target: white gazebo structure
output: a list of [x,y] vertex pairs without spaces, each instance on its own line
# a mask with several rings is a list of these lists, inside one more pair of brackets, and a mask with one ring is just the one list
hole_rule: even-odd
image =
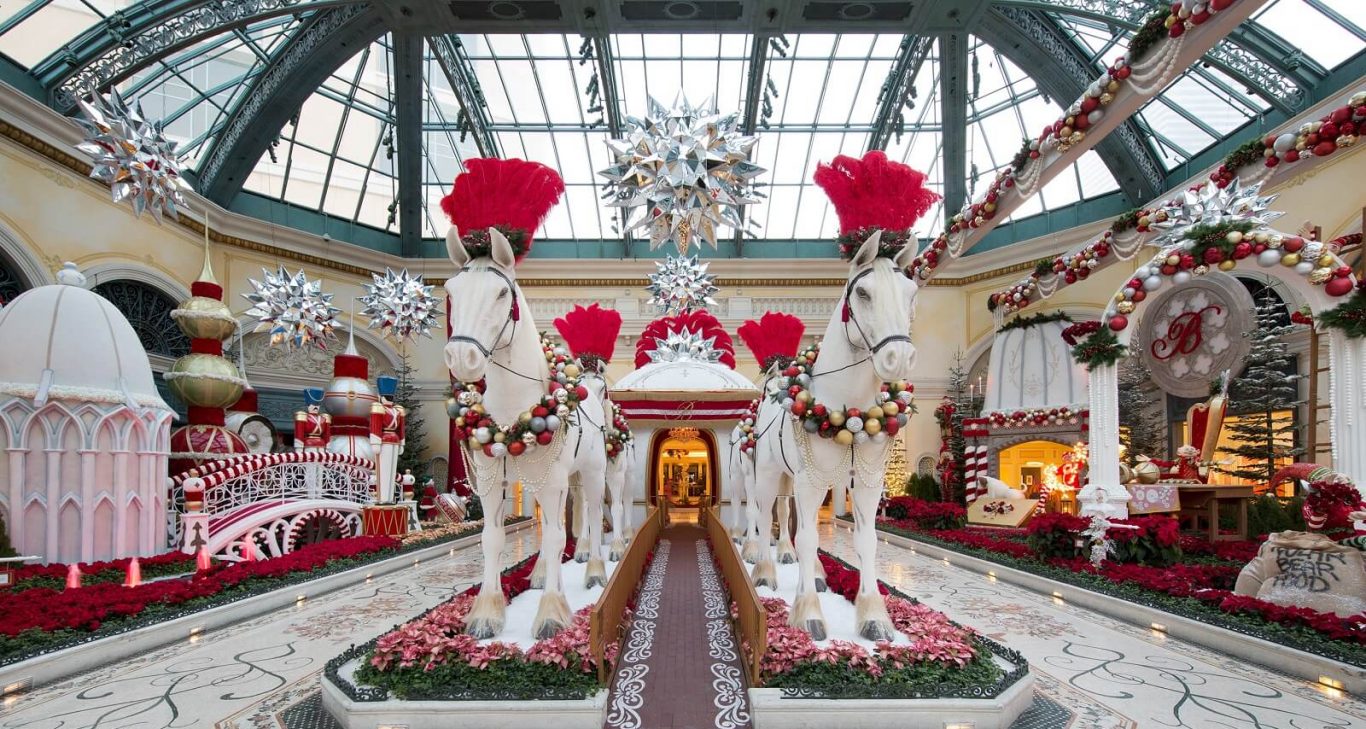
[[725,365],[690,359],[650,363],[631,372],[617,382],[610,395],[630,421],[635,443],[635,481],[629,486],[627,507],[632,509],[631,523],[640,524],[659,490],[658,467],[661,447],[672,431],[684,428],[696,429],[696,437],[707,451],[713,486],[712,500],[720,506],[724,523],[730,523],[732,496],[728,491],[729,470],[728,447],[733,428],[748,411],[750,402],[760,395],[752,381]]
[[165,550],[167,506],[164,489],[172,412],[157,392],[147,355],[130,323],[107,299],[84,288],[85,278],[70,262],[57,276],[59,283],[32,289],[18,296],[0,312],[0,342],[6,342],[5,356],[0,358],[0,506],[14,547],[23,554],[41,556],[44,562],[84,562],[154,554]]

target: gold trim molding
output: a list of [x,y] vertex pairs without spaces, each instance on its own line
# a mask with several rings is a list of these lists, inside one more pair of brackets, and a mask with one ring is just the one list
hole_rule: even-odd
[[[272,257],[367,278],[372,273],[371,269],[210,230],[210,238],[213,242]],[[0,120],[0,135],[87,178],[92,167],[87,162],[7,122]],[[524,278],[518,282],[527,287],[644,287],[649,279],[641,278]],[[721,286],[788,287],[839,287],[846,283],[845,278],[730,278],[718,277],[716,283]],[[1035,264],[1031,261],[998,268],[965,277],[932,279],[923,285],[938,287],[961,286],[1032,269]],[[175,221],[202,239],[205,224],[186,215]],[[425,283],[432,285],[443,285],[446,279],[441,277],[425,277]]]

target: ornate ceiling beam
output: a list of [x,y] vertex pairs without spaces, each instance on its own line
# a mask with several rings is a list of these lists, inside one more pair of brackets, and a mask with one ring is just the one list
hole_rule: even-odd
[[285,124],[326,78],[359,50],[384,35],[386,28],[372,9],[363,5],[349,5],[316,14],[273,54],[268,70],[256,78],[204,155],[197,176],[198,189],[204,196],[225,207],[238,192],[266,149]]
[[905,35],[902,41],[891,70],[879,93],[878,106],[874,119],[873,131],[870,137],[868,149],[885,150],[897,128],[897,119],[918,73],[929,53],[934,39],[928,36]]
[[30,71],[48,91],[49,103],[62,112],[74,108],[77,97],[94,89],[103,90],[130,77],[145,67],[212,36],[244,27],[268,18],[338,6],[359,4],[361,0],[143,0],[96,23],[33,67]]
[[481,155],[485,157],[502,157],[495,135],[491,132],[492,122],[485,98],[471,63],[460,40],[452,35],[428,36],[427,41],[454,94]]
[[959,210],[964,204],[967,194],[967,117],[968,53],[969,39],[967,33],[956,32],[942,34],[938,37],[939,53],[939,79],[942,156],[944,191],[944,208],[946,216]]
[[[1307,91],[1327,75],[1328,71],[1314,61],[1255,23],[1245,23],[1231,32],[1205,54],[1204,59],[1214,67],[1245,84],[1250,92],[1260,96],[1283,112],[1295,114],[1308,102]],[[1049,11],[1097,21],[1131,32],[1136,31],[1150,14],[1161,5],[1148,0],[996,0],[996,6]]]
[[618,139],[623,135],[622,115],[619,88],[615,72],[616,68],[612,53],[610,39],[607,35],[597,35],[592,37],[595,64],[597,68],[602,103],[604,107],[604,115],[611,138]]
[[764,33],[755,33],[752,38],[746,81],[742,122],[742,132],[747,135],[754,135],[758,124],[760,105],[766,77],[766,65],[769,53],[769,46],[772,35]]
[[422,214],[424,209],[422,124],[423,110],[423,37],[406,32],[394,33],[392,72],[396,123],[398,215],[401,256],[416,257],[421,254],[422,229]]
[[[976,33],[1020,68],[1027,69],[1038,87],[1058,103],[1065,104],[1078,97],[1099,72],[1076,44],[1041,12],[1004,6],[986,14]],[[1129,119],[1094,147],[1130,202],[1136,205],[1153,198],[1166,187],[1165,170],[1133,121]]]

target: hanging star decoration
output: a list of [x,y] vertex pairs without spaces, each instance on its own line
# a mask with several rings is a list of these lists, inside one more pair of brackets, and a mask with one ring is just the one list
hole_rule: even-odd
[[360,313],[369,318],[369,329],[376,329],[400,342],[420,336],[431,338],[431,328],[436,325],[438,301],[432,294],[433,286],[425,285],[420,277],[410,275],[406,268],[397,273],[386,267],[385,274],[372,273],[373,283],[364,286],[368,293],[359,299],[363,307]]
[[91,156],[93,163],[90,176],[109,185],[114,202],[131,201],[135,215],[140,217],[144,210],[150,210],[159,224],[165,214],[178,220],[179,210],[189,210],[185,195],[192,188],[182,176],[175,143],[165,138],[162,122],[148,122],[137,99],[129,104],[114,90],[107,96],[96,94],[76,102],[85,119],[74,119],[85,131],[87,138],[76,147]]
[[1160,210],[1166,214],[1166,219],[1151,225],[1162,232],[1151,244],[1162,246],[1182,240],[1190,229],[1198,225],[1210,225],[1240,221],[1250,221],[1259,228],[1266,228],[1271,221],[1281,217],[1283,213],[1269,210],[1269,205],[1276,199],[1277,195],[1259,196],[1262,181],[1244,187],[1238,178],[1222,189],[1212,183],[1206,183],[1197,190],[1187,189],[1179,197],[1163,205]]
[[686,329],[682,331],[671,331],[665,339],[655,338],[656,348],[648,353],[652,363],[694,361],[708,363],[719,363],[722,352],[714,348],[715,337],[704,338],[699,334]]
[[651,295],[650,304],[657,305],[664,314],[680,313],[696,308],[718,305],[712,297],[718,290],[714,283],[715,276],[706,272],[709,264],[700,262],[697,255],[691,257],[667,256],[665,262],[656,262],[657,272],[649,276],[650,283],[647,288]]
[[281,265],[275,273],[263,268],[263,280],[248,279],[255,292],[242,295],[253,305],[246,313],[259,321],[254,331],[270,331],[270,346],[283,343],[287,349],[314,344],[325,350],[327,339],[335,339],[336,316],[341,310],[331,304],[333,294],[322,294],[320,280],[309,281],[302,270],[292,275]]
[[616,164],[598,173],[612,182],[608,205],[627,209],[626,233],[647,227],[652,251],[672,240],[681,255],[686,255],[693,244],[703,242],[716,249],[719,226],[741,228],[740,207],[758,202],[758,194],[752,190],[754,178],[766,170],[749,161],[758,137],[743,135],[739,130],[739,114],[720,115],[710,102],[695,108],[680,94],[669,109],[652,97],[648,100],[648,115],[643,119],[628,116],[625,139],[607,140]]

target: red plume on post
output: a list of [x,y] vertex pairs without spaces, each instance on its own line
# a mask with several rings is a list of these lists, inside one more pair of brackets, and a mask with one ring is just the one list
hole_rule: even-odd
[[[533,235],[565,190],[564,182],[555,171],[542,164],[518,159],[476,158],[465,161],[466,171],[455,178],[451,193],[441,199],[441,206],[462,237],[473,236],[492,227],[520,232],[522,240],[516,241],[509,238],[519,259],[530,249]],[[479,242],[471,241],[466,244],[474,256]]]
[[804,325],[798,317],[784,313],[766,312],[759,321],[747,320],[736,330],[739,336],[760,364],[763,371],[768,371],[776,362],[796,356],[804,330]]
[[732,339],[715,316],[702,309],[694,309],[677,315],[661,317],[652,321],[643,332],[636,346],[635,367],[640,368],[650,363],[649,353],[657,347],[656,339],[666,339],[670,332],[681,332],[685,330],[699,335],[704,338],[714,338],[713,348],[722,352],[719,361],[731,369],[735,368],[734,344]]
[[843,236],[865,228],[880,228],[888,231],[905,232],[941,197],[924,187],[925,175],[904,164],[888,160],[884,152],[873,150],[860,159],[839,155],[829,164],[819,164],[814,174],[813,180],[825,191],[835,208],[840,222],[840,232]]
[[602,308],[596,302],[586,308],[578,304],[563,317],[554,320],[554,325],[572,352],[588,371],[597,372],[612,358],[618,334],[622,325],[622,316],[615,310]]

